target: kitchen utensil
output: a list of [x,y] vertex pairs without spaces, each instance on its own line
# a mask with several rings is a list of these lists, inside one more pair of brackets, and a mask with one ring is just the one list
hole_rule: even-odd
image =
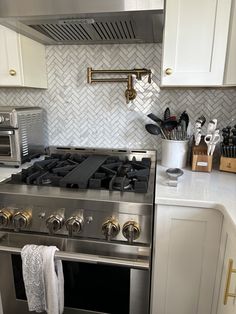
[[186,132],[189,122],[189,117],[186,111],[184,111],[180,116],[178,123],[179,125],[183,125],[183,121],[185,121],[186,130],[185,130]]
[[167,107],[164,112],[164,121],[169,120],[170,116],[170,111],[169,107]]
[[169,131],[170,131],[176,128],[178,124],[177,121],[168,120],[164,120],[161,125],[163,128]]
[[160,128],[156,125],[152,124],[147,124],[146,123],[145,128],[150,134],[155,135],[159,135],[161,132]]
[[201,127],[205,124],[206,120],[205,116],[201,115],[196,121],[196,124],[199,123],[199,126],[197,127]]
[[224,145],[222,142],[221,144],[221,154],[223,157],[232,158],[236,158],[236,145]]
[[216,129],[217,123],[217,119],[214,119],[210,120],[210,121],[207,127],[207,134],[213,134]]
[[[163,129],[161,125],[161,123],[164,121],[162,120],[153,114],[151,113],[147,115],[149,118],[156,122],[157,126],[160,130],[161,133],[164,139],[165,137],[167,140],[167,137],[164,130]],[[151,127],[150,128],[151,130]]]
[[202,131],[201,129],[204,124],[205,124],[206,119],[203,115],[201,116],[197,119],[195,123],[194,136],[195,142],[195,146],[198,146],[200,143],[201,139],[201,135]]
[[165,131],[159,123],[157,123],[157,125],[159,128],[164,139],[167,139],[167,135],[166,135]]
[[225,145],[229,145],[230,135],[228,132],[229,131],[225,128],[224,127],[222,131],[223,143]]
[[175,121],[177,121],[176,116],[172,115],[174,116],[170,116],[168,120]]
[[152,113],[151,113],[147,115],[150,119],[158,123],[162,123],[164,121]]
[[230,131],[233,133],[232,138],[232,144],[235,145],[236,145],[236,128],[235,128]]
[[213,155],[215,148],[216,145],[220,140],[219,130],[215,130],[213,134],[207,134],[204,139],[205,143],[206,143],[208,148],[207,151],[207,155]]
[[201,139],[201,127],[200,127],[196,129],[195,132],[194,139],[195,137],[195,144],[197,147],[200,143]]

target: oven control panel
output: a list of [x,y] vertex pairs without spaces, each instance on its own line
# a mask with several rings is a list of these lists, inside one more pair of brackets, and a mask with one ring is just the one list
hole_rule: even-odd
[[37,233],[38,232],[50,235],[61,235],[73,238],[79,237],[87,239],[91,238],[106,241],[123,241],[132,244],[133,242],[146,243],[150,243],[151,237],[151,225],[152,227],[151,215],[147,216],[143,215],[132,214],[116,211],[110,212],[99,210],[62,208],[57,210],[49,208],[45,209],[40,206],[17,208],[13,206],[4,207],[0,207],[0,230],[7,229],[16,232],[24,232],[24,231]]

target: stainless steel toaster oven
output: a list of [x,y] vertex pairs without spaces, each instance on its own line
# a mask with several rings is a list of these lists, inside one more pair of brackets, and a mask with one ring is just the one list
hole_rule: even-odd
[[0,106],[0,164],[7,165],[18,166],[24,162],[25,162],[36,156],[44,153],[44,145],[43,124],[42,109],[38,107],[18,107]]

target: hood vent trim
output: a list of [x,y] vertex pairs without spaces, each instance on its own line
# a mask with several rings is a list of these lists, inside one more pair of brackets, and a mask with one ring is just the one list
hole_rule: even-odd
[[92,23],[78,22],[72,19],[68,20],[59,21],[56,23],[44,23],[40,24],[28,25],[30,27],[57,42],[65,42],[80,41],[85,42],[92,41],[133,41],[137,39],[135,32],[135,27],[134,23],[131,19],[127,18],[125,19],[118,19],[111,21],[93,21]]
[[13,0],[0,0],[0,24],[10,28],[19,33],[39,42],[47,45],[80,44],[120,44],[157,43],[162,42],[163,35],[164,13],[164,0],[141,1],[105,0],[23,0],[19,1]]

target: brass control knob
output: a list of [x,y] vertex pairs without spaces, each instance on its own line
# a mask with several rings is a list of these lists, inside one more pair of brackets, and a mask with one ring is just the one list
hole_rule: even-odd
[[111,241],[110,240],[118,235],[120,231],[120,226],[118,222],[114,219],[109,219],[103,223],[102,228],[102,233],[104,234],[107,241]]
[[22,229],[27,227],[30,223],[32,218],[31,213],[30,213],[27,211],[24,211],[20,212],[16,212],[13,216],[13,222],[14,230],[18,232],[19,231]]
[[170,68],[167,68],[165,71],[166,76],[167,75],[171,75],[173,72],[174,71]]
[[9,210],[4,208],[5,209],[0,210],[0,228],[4,228],[7,227],[10,223],[12,218],[12,214]]
[[83,217],[77,216],[72,216],[67,220],[65,224],[67,229],[69,233],[69,237],[72,237],[74,233],[75,235],[77,232],[77,234],[83,230],[84,222],[84,221]]
[[58,215],[52,215],[48,217],[46,221],[46,227],[48,228],[50,236],[51,235],[52,235],[61,229],[64,223],[64,218],[62,216]]
[[133,241],[137,239],[140,235],[141,231],[139,224],[134,221],[127,221],[124,225],[122,231],[122,232],[124,236],[128,241],[129,243],[133,243]]
[[15,76],[16,75],[16,71],[14,69],[10,69],[9,72],[9,73],[11,76]]

